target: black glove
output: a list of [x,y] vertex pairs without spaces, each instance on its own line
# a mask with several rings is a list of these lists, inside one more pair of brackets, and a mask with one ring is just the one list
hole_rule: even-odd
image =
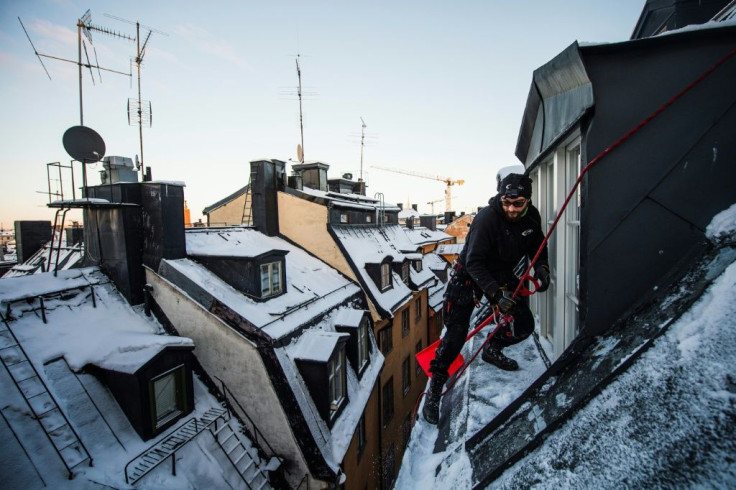
[[547,290],[550,284],[550,277],[549,266],[543,265],[538,268],[535,272],[534,278],[539,282],[539,286],[536,291],[539,292],[543,292]]
[[500,311],[503,313],[507,313],[515,307],[516,303],[512,298],[512,292],[504,289],[499,289],[495,294],[493,300],[498,306]]

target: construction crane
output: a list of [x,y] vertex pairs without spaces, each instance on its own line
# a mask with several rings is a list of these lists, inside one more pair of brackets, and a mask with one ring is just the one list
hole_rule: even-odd
[[425,203],[431,206],[431,214],[435,215],[434,209],[434,205],[439,202],[443,201],[445,199],[440,199],[431,201]]
[[465,180],[457,180],[414,171],[405,170],[374,165],[373,164],[372,168],[413,176],[444,182],[446,184],[445,193],[445,204],[446,202],[445,211],[452,211],[451,194],[451,187],[454,185],[463,185]]

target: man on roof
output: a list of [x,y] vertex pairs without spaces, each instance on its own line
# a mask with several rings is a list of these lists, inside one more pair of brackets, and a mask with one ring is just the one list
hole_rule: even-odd
[[[489,204],[479,212],[473,221],[463,249],[454,265],[444,298],[444,322],[446,329],[430,365],[432,377],[423,408],[423,416],[430,424],[437,424],[439,417],[439,403],[450,365],[460,352],[468,332],[472,312],[483,295],[502,312],[512,316],[514,321],[500,329],[487,343],[482,354],[483,360],[503,370],[512,371],[519,369],[518,363],[503,354],[503,348],[527,339],[533,332],[534,320],[526,298],[513,297],[513,293],[544,239],[539,211],[531,204],[532,180],[524,174],[512,173],[505,176],[498,184],[498,194],[489,200]],[[539,283],[538,292],[545,291],[551,284],[546,244],[534,265],[534,277]]]

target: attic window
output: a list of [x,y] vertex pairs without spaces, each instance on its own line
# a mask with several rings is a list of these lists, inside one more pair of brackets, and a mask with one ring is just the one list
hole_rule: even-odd
[[371,215],[366,215],[366,223],[372,223],[373,219]]
[[414,268],[416,272],[421,272],[423,267],[422,261],[420,260],[417,260],[413,261]]
[[185,374],[184,365],[181,365],[153,379],[149,383],[149,389],[151,393],[152,415],[155,427],[159,428],[175,418],[184,411],[184,386]]
[[361,321],[358,330],[357,340],[358,348],[358,372],[361,372],[364,366],[368,363],[369,357],[369,341],[368,330],[369,322],[367,317],[364,317]]
[[344,224],[349,222],[347,213],[341,213],[340,216],[340,223]]
[[385,290],[389,288],[391,284],[391,274],[390,265],[387,263],[383,263],[381,266],[381,291]]
[[401,277],[403,282],[408,284],[409,276],[409,266],[408,262],[405,262],[401,267]]
[[334,417],[345,400],[346,387],[345,364],[345,349],[343,348],[338,350],[335,356],[329,361],[328,366],[329,397],[330,401],[330,418]]
[[282,292],[282,262],[273,262],[271,263],[263,264],[260,266],[261,276],[261,296],[264,298],[276,295]]
[[329,427],[336,422],[348,403],[346,363],[346,348],[350,335],[346,333],[330,332],[319,330],[309,330],[304,333],[292,352],[298,368],[319,414]]

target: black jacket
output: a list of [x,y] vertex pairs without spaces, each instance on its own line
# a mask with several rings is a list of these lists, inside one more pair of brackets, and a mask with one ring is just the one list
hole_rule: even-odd
[[[491,296],[500,286],[513,290],[518,285],[519,279],[514,273],[514,268],[520,268],[522,274],[538,250],[544,239],[539,211],[532,205],[528,206],[526,214],[516,222],[506,220],[498,195],[489,200],[489,205],[480,210],[474,219],[458,260],[475,283],[485,294]],[[535,264],[536,269],[543,265],[548,266],[548,253],[546,244]]]

